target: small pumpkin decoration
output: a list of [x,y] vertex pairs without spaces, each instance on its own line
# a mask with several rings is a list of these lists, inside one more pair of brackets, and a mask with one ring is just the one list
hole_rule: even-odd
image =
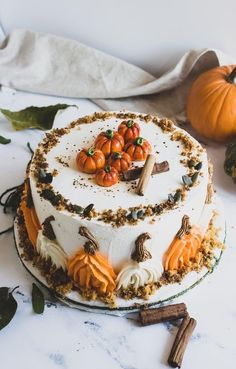
[[97,241],[91,233],[86,227],[80,227],[79,232],[80,235],[88,239],[84,245],[68,262],[68,273],[69,275],[75,283],[77,285],[81,288],[88,291],[94,288],[98,294],[102,295],[110,293],[114,291],[116,285],[115,282],[116,275],[113,270],[107,259],[98,251],[99,246]]
[[164,261],[164,270],[167,271],[174,270],[178,270],[184,266],[188,267],[187,266],[191,265],[192,261],[194,260],[196,261],[199,255],[199,249],[200,249],[203,237],[200,228],[196,226],[191,227],[189,223],[189,217],[185,215],[182,220],[182,224],[180,229],[173,240],[164,256],[163,263]]
[[125,146],[124,151],[130,155],[132,161],[145,161],[149,153],[150,155],[151,151],[151,146],[149,142],[145,139],[141,137],[139,137],[134,140],[135,141],[128,142]]
[[138,137],[139,137],[140,133],[140,125],[132,120],[127,120],[129,121],[125,121],[121,122],[118,128],[118,132],[123,136],[125,144],[126,142],[132,141]]
[[224,169],[226,173],[227,174],[232,177],[232,178],[235,184],[236,182],[236,141],[230,143],[227,147],[225,155]]
[[36,246],[38,234],[41,229],[41,227],[34,205],[32,204],[29,205],[27,200],[28,196],[31,196],[29,180],[25,179],[24,187],[21,201],[20,206],[21,211],[22,211],[29,240],[35,248]]
[[77,154],[76,161],[77,166],[80,171],[85,173],[92,174],[96,173],[97,170],[103,168],[105,164],[105,157],[102,151],[96,148],[89,148],[88,150],[84,149]]
[[127,171],[130,167],[131,163],[131,159],[129,155],[125,152],[116,152],[111,154],[108,160],[108,164],[113,167],[117,169],[118,172],[122,172]]
[[122,136],[117,132],[110,129],[106,130],[108,131],[102,132],[97,136],[97,137],[95,141],[95,147],[103,152],[106,158],[108,158],[111,153],[114,152],[121,152],[124,146],[124,140]]
[[117,183],[119,179],[119,174],[116,168],[109,165],[107,165],[102,169],[98,170],[96,174],[96,181],[98,185],[105,187],[109,187]]
[[191,124],[197,132],[206,137],[217,141],[224,142],[233,138],[236,134],[236,65],[228,65],[230,66],[225,66],[214,68],[200,75],[193,84],[190,90],[187,102],[187,116]]

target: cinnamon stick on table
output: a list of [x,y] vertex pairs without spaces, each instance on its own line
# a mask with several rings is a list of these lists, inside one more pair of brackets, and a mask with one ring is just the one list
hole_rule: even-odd
[[139,319],[140,323],[144,326],[162,322],[174,320],[185,317],[188,315],[186,305],[183,303],[179,303],[158,308],[148,309],[141,310],[139,314]]
[[196,325],[196,320],[192,318],[190,318],[188,314],[182,321],[177,334],[170,353],[168,360],[168,364],[172,367],[174,368],[178,367],[180,368],[182,363],[183,357],[188,343],[194,329],[195,329]]
[[138,195],[143,196],[147,187],[155,162],[155,156],[151,154],[149,154],[142,169],[142,170],[139,181],[137,187],[136,191]]
[[[140,177],[143,167],[138,167],[140,168],[134,168],[124,172],[122,174],[121,180],[124,181],[130,181],[138,179]],[[153,169],[151,175],[155,175],[161,173],[169,171],[169,165],[168,161],[162,161],[164,162],[154,164]]]

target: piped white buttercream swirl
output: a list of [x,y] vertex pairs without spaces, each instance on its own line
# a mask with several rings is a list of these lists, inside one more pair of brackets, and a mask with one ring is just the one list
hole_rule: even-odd
[[43,234],[41,229],[38,234],[36,245],[36,249],[39,254],[45,259],[48,260],[50,257],[52,264],[54,264],[58,269],[61,268],[64,270],[68,269],[67,268],[67,259],[68,259],[67,255],[60,245],[55,241],[48,238],[44,235]]
[[153,260],[147,260],[143,262],[137,262],[132,260],[120,271],[117,277],[117,289],[123,288],[125,289],[132,286],[136,289],[150,283],[154,283],[158,281],[161,276],[163,272],[163,267],[161,263]]

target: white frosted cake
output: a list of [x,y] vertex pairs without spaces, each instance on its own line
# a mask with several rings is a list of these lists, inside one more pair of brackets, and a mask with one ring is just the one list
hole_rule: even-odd
[[[206,151],[198,142],[182,129],[176,127],[170,120],[142,114],[104,112],[81,118],[64,128],[51,130],[39,145],[28,167],[24,192],[19,213],[19,222],[22,226],[22,242],[25,258],[31,259],[46,277],[50,286],[61,293],[66,293],[72,289],[88,299],[100,299],[113,305],[116,297],[129,298],[138,297],[145,299],[163,285],[180,279],[189,272],[201,268],[209,256],[204,248],[206,234],[209,230],[213,213],[211,202],[213,192]],[[150,156],[154,157],[156,171],[150,177],[144,191],[140,196],[137,190],[140,179],[146,159]]]

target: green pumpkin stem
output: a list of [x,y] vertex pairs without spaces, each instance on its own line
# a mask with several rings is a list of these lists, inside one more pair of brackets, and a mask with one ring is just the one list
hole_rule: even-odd
[[109,173],[111,169],[110,165],[105,165],[104,169],[106,173]]
[[109,128],[106,132],[106,137],[110,139],[112,139],[114,135],[114,132],[110,129]]
[[128,128],[131,128],[133,126],[134,122],[132,120],[128,120],[126,124]]
[[236,70],[236,66],[232,71],[226,78],[226,80],[228,83],[235,84]]
[[87,156],[92,157],[94,154],[94,150],[95,149],[92,148],[88,149],[87,154]]
[[133,143],[138,146],[142,146],[142,145],[144,141],[145,140],[141,137],[137,137],[139,138],[136,138],[135,142]]
[[114,160],[121,159],[121,153],[117,152],[116,152],[113,154],[113,158]]

